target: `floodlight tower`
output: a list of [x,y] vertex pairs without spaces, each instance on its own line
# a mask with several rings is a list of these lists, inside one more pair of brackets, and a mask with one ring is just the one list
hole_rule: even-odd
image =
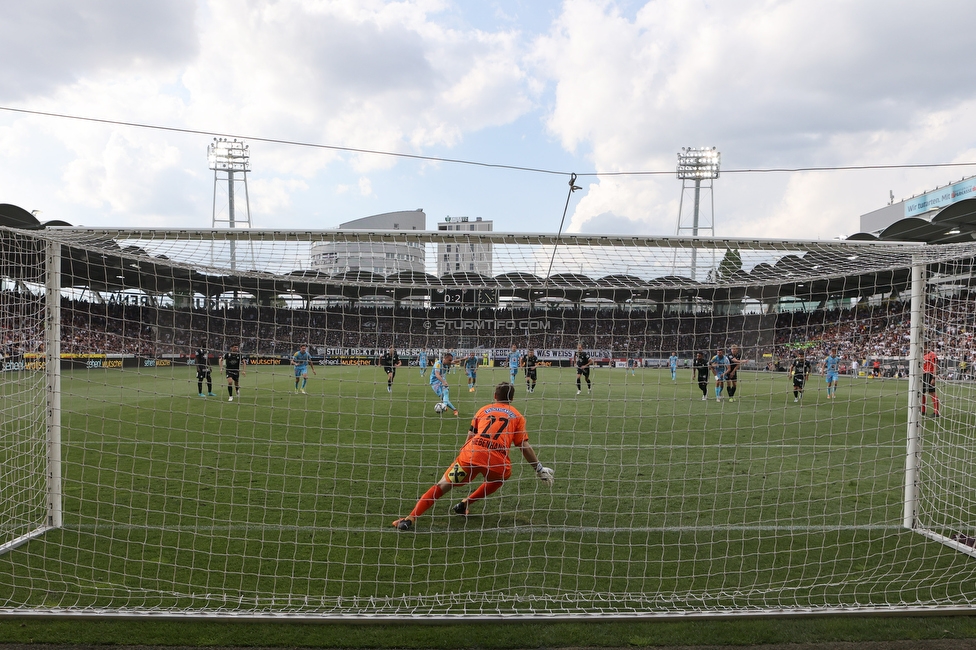
[[[678,153],[677,178],[683,181],[676,234],[680,236],[686,234],[696,237],[705,232],[710,236],[714,236],[714,206],[713,181],[720,176],[720,153],[714,148],[701,148],[685,147]],[[696,280],[697,266],[697,250],[691,248],[690,277]],[[685,214],[684,204],[685,194],[693,190],[693,209],[690,215]],[[703,189],[708,193],[708,210],[703,219],[701,207]]]
[[[250,170],[249,155],[249,147],[241,140],[216,137],[208,148],[208,158],[209,166],[214,172],[214,191],[212,221],[212,228],[216,228],[221,224],[226,224],[232,229],[239,226],[250,228],[251,224],[247,183],[247,174]],[[218,213],[217,204],[218,188],[221,182],[226,182],[227,194],[227,213]],[[235,198],[235,188],[237,183],[242,183],[244,192],[244,205],[243,215],[238,214]],[[230,240],[230,268],[235,271],[237,262],[235,242]]]

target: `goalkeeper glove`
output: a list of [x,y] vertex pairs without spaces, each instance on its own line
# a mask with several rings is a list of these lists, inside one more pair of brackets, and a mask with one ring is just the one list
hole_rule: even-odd
[[551,486],[554,482],[554,473],[552,469],[543,466],[540,461],[536,466],[537,476],[546,484]]

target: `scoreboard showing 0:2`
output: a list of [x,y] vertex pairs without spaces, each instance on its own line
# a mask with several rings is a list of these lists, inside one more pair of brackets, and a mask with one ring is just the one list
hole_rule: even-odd
[[497,306],[497,291],[493,289],[486,289],[484,288],[474,289],[448,288],[446,289],[435,289],[433,292],[433,304],[436,305],[453,306],[451,305],[462,306],[474,305],[481,306]]

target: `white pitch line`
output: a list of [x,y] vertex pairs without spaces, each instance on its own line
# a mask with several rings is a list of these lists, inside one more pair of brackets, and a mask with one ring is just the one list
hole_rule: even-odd
[[[782,533],[809,532],[865,531],[908,532],[902,525],[892,524],[859,524],[828,526],[796,525],[724,525],[677,527],[613,527],[533,526],[489,527],[473,529],[466,532],[499,532],[504,531],[516,534],[552,532],[569,533],[611,533],[630,532],[661,533],[765,532]],[[271,532],[332,532],[355,533],[385,532],[388,527],[384,526],[379,528],[364,527],[255,525],[243,526],[238,525],[216,526],[181,526],[164,528],[126,524],[109,524],[89,525],[64,525],[62,529],[82,532],[105,533],[116,531],[150,530],[155,532],[205,534],[224,533]],[[427,532],[448,532],[443,530],[428,530]]]

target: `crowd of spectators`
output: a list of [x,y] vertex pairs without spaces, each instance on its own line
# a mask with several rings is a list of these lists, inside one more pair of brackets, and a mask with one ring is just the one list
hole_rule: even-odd
[[[910,304],[906,301],[892,300],[879,305],[840,310],[823,310],[779,315],[776,326],[776,344],[773,357],[779,359],[791,358],[799,349],[805,349],[807,356],[818,360],[826,357],[832,347],[836,347],[849,366],[855,359],[862,368],[873,366],[873,361],[908,358],[910,351],[910,336],[911,317]],[[971,361],[976,351],[973,333],[976,328],[976,294],[967,293],[956,297],[941,297],[927,301],[924,311],[925,346],[935,351],[941,360],[941,373],[948,375],[961,373],[972,376]]]
[[[419,349],[499,348],[572,349],[580,342],[586,349],[608,351],[618,357],[665,358],[676,350],[682,358],[739,343],[747,360],[761,366],[790,359],[801,348],[813,359],[822,359],[834,345],[846,360],[867,364],[871,359],[906,357],[909,353],[910,309],[907,301],[895,300],[841,310],[798,311],[769,314],[718,315],[699,310],[695,312],[612,308],[443,307],[419,308],[347,304],[318,309],[251,306],[209,310],[61,300],[61,353],[101,353],[152,356],[188,354],[199,345],[221,351],[236,342],[246,354],[289,355],[304,342],[317,352],[330,348],[381,349],[390,346]],[[926,336],[941,358],[966,364],[973,351],[972,331],[976,320],[976,296],[932,299],[926,307]],[[42,299],[4,290],[0,295],[5,354],[41,350],[43,345]]]
[[810,358],[821,359],[826,357],[832,347],[836,347],[843,358],[850,360],[857,360],[862,364],[869,359],[877,358],[908,357],[910,338],[909,333],[910,315],[908,302],[893,301],[870,307],[865,306],[842,310],[821,310],[810,312],[796,312],[779,315],[775,328],[776,338],[773,356],[778,359],[789,358],[802,348]]

